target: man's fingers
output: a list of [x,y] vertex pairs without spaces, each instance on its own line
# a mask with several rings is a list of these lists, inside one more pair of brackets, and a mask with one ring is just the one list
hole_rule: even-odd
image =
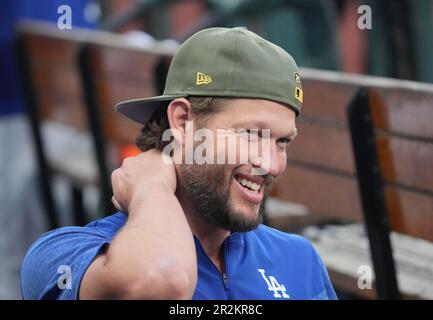
[[123,212],[126,212],[119,203],[114,196],[115,195],[113,195],[111,200],[116,209]]
[[112,172],[111,177],[113,192],[114,195],[113,195],[111,200],[116,209],[120,211],[125,212],[120,204],[115,197],[116,194],[118,194],[119,184],[119,179],[118,175],[119,173],[119,169],[117,169]]

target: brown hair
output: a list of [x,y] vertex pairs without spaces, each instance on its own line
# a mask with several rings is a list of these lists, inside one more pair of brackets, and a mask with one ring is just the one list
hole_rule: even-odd
[[[167,106],[158,108],[153,114],[150,120],[144,125],[136,139],[136,145],[143,152],[152,149],[157,149],[161,151],[171,142],[169,141],[163,141],[162,137],[165,130],[169,129],[169,124],[167,116]],[[205,123],[210,115],[216,113],[219,109],[221,98],[203,97],[190,97],[189,100],[191,104],[191,111],[197,116],[196,120],[201,124]]]

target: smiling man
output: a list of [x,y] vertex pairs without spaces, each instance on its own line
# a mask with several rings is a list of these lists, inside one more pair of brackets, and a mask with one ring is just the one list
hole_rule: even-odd
[[[296,135],[296,116],[300,113],[303,96],[300,77],[295,62],[287,52],[244,28],[211,28],[196,33],[179,48],[170,66],[163,96],[127,101],[119,104],[116,109],[125,116],[144,125],[136,143],[143,153],[128,159],[112,174],[113,202],[120,212],[82,227],[68,227],[55,230],[41,237],[29,250],[22,268],[22,290],[24,299],[305,299],[336,299],[335,294],[322,261],[310,243],[301,237],[281,232],[261,224],[264,200],[286,167],[288,147]],[[198,153],[199,143],[188,135],[200,133],[203,128],[209,132],[206,147]],[[225,159],[225,161],[195,161],[203,152],[206,159]],[[230,144],[230,138],[237,143]]]

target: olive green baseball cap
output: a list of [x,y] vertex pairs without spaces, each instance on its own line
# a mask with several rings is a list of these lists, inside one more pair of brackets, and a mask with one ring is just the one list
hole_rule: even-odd
[[178,49],[171,62],[168,72],[163,95],[153,97],[130,100],[119,103],[115,107],[118,112],[130,119],[143,124],[147,122],[156,108],[166,105],[171,101],[177,98],[196,96],[244,98],[256,98],[269,100],[282,103],[293,109],[298,116],[300,112],[303,100],[303,94],[301,82],[297,66],[292,56],[283,49],[243,27],[225,28],[218,27],[201,30],[185,41]]

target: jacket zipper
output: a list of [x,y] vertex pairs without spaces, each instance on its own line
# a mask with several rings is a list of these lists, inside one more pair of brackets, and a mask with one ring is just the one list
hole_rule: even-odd
[[206,253],[202,247],[200,242],[199,241],[200,249],[206,258],[217,273],[221,275],[221,277],[225,291],[227,292],[227,296],[228,300],[232,300],[231,295],[229,290],[228,277],[227,272],[228,274],[227,257],[226,244],[224,248],[225,263],[226,271],[225,273],[220,273],[220,272],[216,266]]
[[227,238],[224,243],[224,248],[225,266],[225,271],[222,275],[224,283],[225,288],[227,292],[228,299],[232,301],[232,297],[229,284],[229,276],[228,278],[229,273],[228,256],[228,245]]

